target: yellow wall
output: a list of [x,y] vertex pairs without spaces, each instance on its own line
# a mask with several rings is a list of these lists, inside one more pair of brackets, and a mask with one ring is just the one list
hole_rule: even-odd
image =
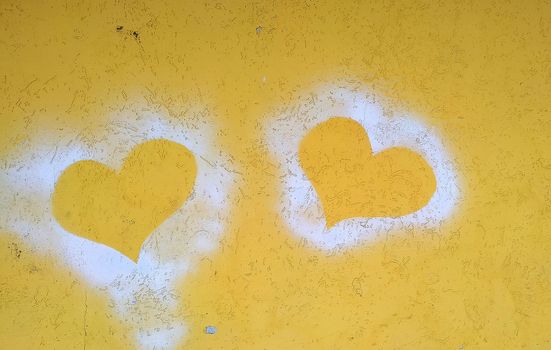
[[[135,334],[175,323],[184,329],[170,340],[170,348],[198,349],[551,349],[551,253],[550,220],[551,138],[551,5],[543,1],[438,1],[186,2],[0,1],[0,255],[0,345],[6,349],[92,349],[153,348]],[[320,85],[360,86],[378,96],[390,120],[396,112],[414,116],[441,139],[457,173],[461,196],[452,214],[437,229],[417,227],[338,250],[321,249],[298,237],[279,208],[283,200],[282,167],[267,139],[275,111],[288,111]],[[130,201],[113,202],[113,192],[98,197],[132,225],[140,222],[137,235],[130,235],[119,221],[114,229],[101,209],[83,221],[62,218],[71,206],[85,211],[89,206],[78,196],[44,185],[45,193],[33,194],[35,184],[26,183],[34,162],[53,166],[78,144],[97,152],[79,154],[72,159],[95,159],[98,173],[120,170],[124,159],[152,127],[136,126],[145,112],[171,121],[169,139],[197,130],[208,130],[182,150],[155,148],[163,161],[179,152],[193,154],[200,165],[196,182],[220,171],[228,178],[228,186],[220,185],[227,207],[216,215],[222,228],[215,247],[198,252],[184,244],[205,227],[158,226],[186,200],[198,201],[192,215],[208,215],[209,207],[201,207],[201,192],[169,183],[173,176],[144,178],[137,182],[115,179],[110,186],[147,186],[145,203],[172,203],[152,208],[152,219],[141,222],[143,212],[128,213],[128,207],[142,206]],[[186,272],[165,275],[175,283],[169,293],[122,278],[104,288],[86,277],[60,247],[67,242],[94,256],[96,250],[132,268],[134,263],[117,252],[83,238],[110,243],[92,234],[99,227],[133,241],[109,244],[134,260],[141,243],[162,264],[186,259]],[[128,285],[137,306],[124,309],[113,300],[112,290],[124,292]],[[192,161],[175,168],[166,162],[159,165],[183,177],[195,175]],[[422,174],[423,192],[432,193],[431,174],[424,163],[416,163]],[[156,180],[176,189],[153,199]],[[355,188],[357,176],[340,177],[342,186]],[[201,160],[202,139],[210,148],[205,153],[217,158]],[[143,227],[159,230],[148,241]],[[216,325],[217,334],[205,334],[204,326]],[[164,307],[168,294],[175,296],[172,307]],[[334,213],[338,219],[359,213]],[[157,243],[167,255],[155,255]],[[56,212],[56,190],[62,198]],[[88,174],[92,183],[99,177]]]

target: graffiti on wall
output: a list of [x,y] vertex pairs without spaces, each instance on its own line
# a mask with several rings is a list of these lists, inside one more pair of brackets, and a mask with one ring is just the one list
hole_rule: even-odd
[[550,349],[551,290],[550,190],[549,65],[550,7],[542,1],[490,3],[399,1],[213,2],[207,1],[89,2],[1,0],[0,5],[0,280],[0,345],[10,349],[366,349]]
[[384,107],[371,92],[352,83],[347,86],[341,83],[322,87],[304,94],[299,98],[296,106],[286,107],[272,116],[267,135],[271,150],[282,166],[284,198],[278,206],[293,232],[325,249],[357,245],[389,233],[418,226],[427,227],[437,227],[451,215],[459,199],[458,177],[450,157],[436,131],[410,115],[384,116]]
[[[193,127],[165,116],[161,112],[144,110],[126,110],[110,117],[104,129],[91,124],[83,127],[87,136],[71,129],[43,129],[21,155],[14,155],[11,161],[24,166],[12,168],[5,174],[1,213],[4,228],[24,235],[30,244],[46,254],[56,256],[77,271],[94,287],[107,290],[114,301],[119,315],[141,330],[135,337],[146,347],[168,346],[181,337],[185,328],[174,314],[177,303],[174,285],[196,259],[213,252],[224,229],[225,217],[229,214],[228,199],[236,179],[228,157],[214,147],[213,122],[201,117],[206,111],[199,109],[192,112]],[[93,138],[102,142],[87,142],[87,138]],[[158,312],[158,304],[163,304],[163,312]],[[144,293],[150,296],[143,301]]]
[[[13,157],[12,161],[25,166],[10,169],[4,181],[9,186],[3,197],[2,221],[10,231],[27,233],[31,244],[62,259],[97,288],[107,289],[116,303],[119,314],[139,329],[137,339],[144,347],[169,346],[184,336],[186,327],[174,314],[178,304],[174,282],[182,278],[198,258],[215,254],[230,209],[231,197],[241,175],[231,157],[215,147],[214,124],[199,108],[184,124],[159,112],[140,109],[132,113],[127,110],[110,117],[106,127],[88,135],[102,142],[89,142],[74,130],[42,130],[23,153]],[[457,202],[459,191],[451,161],[435,131],[410,116],[384,117],[382,108],[367,91],[333,85],[296,97],[297,105],[274,113],[274,117],[268,118],[265,127],[268,147],[280,163],[282,200],[275,208],[296,236],[322,249],[332,249],[362,245],[386,234],[418,226],[438,225],[451,214]],[[151,297],[140,301],[145,289]],[[160,316],[156,306],[158,302],[164,306]],[[29,219],[27,212],[32,212],[36,215]]]

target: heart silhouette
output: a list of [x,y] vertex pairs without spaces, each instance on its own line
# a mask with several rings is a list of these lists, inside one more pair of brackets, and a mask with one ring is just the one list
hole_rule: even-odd
[[356,217],[399,217],[416,211],[426,205],[436,190],[436,179],[431,168],[422,156],[409,149],[400,147],[390,148],[373,155],[369,138],[362,125],[351,119],[342,117],[333,117],[311,129],[301,142],[299,148],[299,162],[320,198],[328,228],[343,220]]
[[77,235],[116,249],[134,261],[137,261],[142,244],[150,233],[177,210],[186,200],[192,191],[196,176],[196,165],[194,156],[187,148],[177,143],[162,138],[145,142],[133,148],[125,160],[119,172],[93,160],[78,161],[66,168],[57,181],[52,198],[53,213],[58,222],[67,230]]

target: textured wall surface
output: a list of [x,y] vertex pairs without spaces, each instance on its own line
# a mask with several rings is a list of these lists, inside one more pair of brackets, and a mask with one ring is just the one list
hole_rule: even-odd
[[551,3],[544,1],[273,1],[0,1],[0,348],[11,349],[551,349],[551,146]]

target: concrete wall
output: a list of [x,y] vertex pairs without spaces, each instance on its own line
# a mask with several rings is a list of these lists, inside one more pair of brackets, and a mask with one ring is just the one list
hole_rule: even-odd
[[15,349],[551,349],[550,240],[551,114],[551,5],[542,1],[365,1],[326,2],[168,1],[1,1],[0,10],[0,348]]

